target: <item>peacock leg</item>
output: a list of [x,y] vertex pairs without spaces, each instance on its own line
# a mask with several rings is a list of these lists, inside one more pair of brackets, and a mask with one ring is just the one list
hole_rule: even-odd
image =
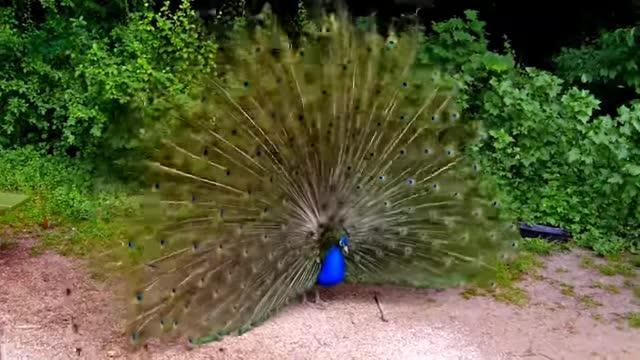
[[315,306],[318,308],[323,309],[323,310],[327,308],[327,302],[326,302],[321,299],[319,290],[316,286],[314,289],[315,295]]
[[318,288],[314,288],[315,297],[315,301],[310,301],[307,297],[307,293],[303,293],[302,296],[302,304],[312,306],[319,309],[323,310],[326,309],[326,305],[327,303],[323,301],[322,300],[319,293],[319,289]]

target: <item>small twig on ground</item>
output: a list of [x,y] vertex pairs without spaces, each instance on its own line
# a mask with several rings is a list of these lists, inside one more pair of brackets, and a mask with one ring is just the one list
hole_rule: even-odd
[[531,341],[527,350],[527,351],[520,355],[522,357],[529,357],[538,356],[543,357],[549,360],[554,360],[553,358],[545,354],[536,352],[533,351],[533,344]]
[[384,313],[379,300],[378,295],[377,293],[374,293],[374,299],[378,308],[380,313],[380,317],[383,322],[388,322],[388,321],[385,317]]

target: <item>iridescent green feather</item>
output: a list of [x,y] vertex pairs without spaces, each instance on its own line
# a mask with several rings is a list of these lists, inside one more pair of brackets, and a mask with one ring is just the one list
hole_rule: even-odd
[[315,284],[323,252],[336,240],[338,231],[349,235],[348,272],[355,280],[417,285],[490,278],[493,263],[511,252],[517,233],[498,218],[497,206],[485,195],[473,166],[463,156],[465,147],[477,137],[478,125],[461,117],[455,110],[455,83],[442,74],[414,69],[420,28],[382,37],[373,30],[358,30],[344,13],[324,17],[317,32],[306,35],[295,49],[267,11],[262,14],[261,27],[236,33],[222,51],[222,77],[209,79],[202,101],[178,114],[178,127],[160,137],[162,141],[150,156],[144,176],[153,185],[145,199],[145,218],[133,220],[136,232],[126,250],[135,261],[148,263],[130,271],[132,315],[129,331],[135,343],[160,335],[215,338],[234,332],[242,332],[262,321]]

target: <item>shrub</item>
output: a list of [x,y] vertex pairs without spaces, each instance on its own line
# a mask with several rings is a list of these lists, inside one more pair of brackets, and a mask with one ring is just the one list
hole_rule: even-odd
[[[444,22],[434,23],[429,35],[423,38],[421,50],[418,54],[417,61],[418,66],[431,67],[436,67],[454,76],[458,80],[461,92],[459,100],[461,107],[476,111],[480,98],[479,94],[483,92],[491,78],[508,74],[515,69],[515,63],[513,55],[509,53],[501,54],[489,50],[489,44],[485,34],[485,23],[479,19],[477,11],[467,10],[464,18],[454,18]],[[509,49],[508,42],[505,47]]]
[[[177,11],[170,13],[168,3],[156,14],[147,6],[143,10],[129,14],[125,22],[108,30],[81,16],[70,18],[61,15],[49,1],[44,22],[23,28],[17,22],[13,7],[0,8],[0,51],[6,66],[0,76],[0,148],[34,145],[52,152],[59,150],[94,158],[108,157],[135,146],[134,140],[145,123],[161,119],[168,104],[177,102],[190,91],[197,78],[214,70],[215,43],[207,37],[188,1],[184,0]],[[57,7],[74,6],[74,1],[66,1]]]
[[607,83],[615,85],[628,87],[640,94],[640,44],[640,35],[638,27],[630,27],[604,32],[594,41],[579,48],[564,48],[554,59],[557,70],[560,76],[573,82],[590,83]]
[[522,220],[566,227],[578,235],[578,240],[604,254],[638,247],[640,219],[640,104],[620,108],[617,117],[592,117],[600,102],[586,91],[575,88],[564,88],[562,80],[547,72],[528,69],[517,76],[491,80],[491,89],[483,95],[483,107],[478,115],[483,119],[487,128],[486,138],[475,149],[474,156],[482,163],[486,173],[496,178],[505,194],[507,207]]
[[125,195],[129,192],[128,188],[111,179],[102,180],[97,176],[92,164],[85,160],[71,159],[63,155],[48,155],[30,146],[19,149],[0,152],[0,191],[13,191],[25,193],[33,196],[27,205],[21,208],[26,221],[39,223],[44,217],[67,222],[81,221],[101,217],[109,217],[115,212],[120,210],[126,200]]
[[[486,131],[483,138],[470,152],[481,164],[487,178],[499,184],[507,213],[524,221],[565,227],[575,233],[579,242],[604,254],[640,247],[640,104],[634,103],[620,107],[615,116],[595,116],[601,102],[587,91],[567,86],[563,80],[547,72],[515,67],[512,54],[500,54],[489,51],[483,24],[474,11],[466,11],[464,19],[456,18],[433,25],[433,31],[424,39],[422,51],[418,55],[418,63],[424,66],[436,66],[453,75],[459,80],[466,117],[482,120]],[[614,53],[590,53],[586,50],[580,53],[583,58],[609,55],[615,70],[600,75],[619,76],[634,68],[628,47],[636,47],[634,38],[628,33],[621,32],[601,40],[602,46],[616,44],[620,50]],[[572,52],[567,51],[564,56],[565,73],[578,74],[583,70],[570,62]],[[600,70],[595,61],[585,72]],[[627,80],[629,86],[635,86],[635,76]],[[624,64],[616,63],[621,58],[627,59]]]

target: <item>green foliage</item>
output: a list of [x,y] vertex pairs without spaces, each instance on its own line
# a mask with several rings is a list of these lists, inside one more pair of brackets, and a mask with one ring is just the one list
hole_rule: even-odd
[[618,116],[614,118],[607,116],[594,118],[592,114],[600,102],[586,91],[574,88],[564,89],[562,80],[548,73],[528,68],[520,74],[490,81],[492,88],[483,95],[482,109],[478,115],[484,120],[487,128],[486,138],[475,148],[475,156],[487,173],[497,178],[504,192],[508,209],[524,221],[567,227],[577,235],[580,243],[593,247],[598,253],[612,253],[638,246],[640,180],[637,161],[640,157],[640,104],[620,108]]
[[[0,190],[16,190],[35,195],[24,215],[28,221],[37,221],[46,216],[73,221],[108,219],[106,214],[128,202],[117,190],[95,191],[95,163],[44,155],[43,150],[77,151],[91,159],[114,156],[138,145],[139,132],[163,121],[172,105],[184,102],[196,89],[198,77],[213,71],[216,45],[206,34],[185,0],[177,11],[170,12],[167,5],[157,13],[136,1],[118,1],[113,10],[90,1],[66,0],[61,2],[43,1],[46,16],[39,22],[23,21],[30,16],[18,6],[0,8],[0,53],[4,67],[0,75],[0,149],[33,145],[17,151],[4,151],[0,156]],[[576,235],[579,243],[606,255],[640,246],[640,102],[620,107],[617,115],[594,117],[600,102],[586,91],[568,87],[559,78],[542,71],[517,69],[508,45],[505,55],[490,51],[484,24],[474,11],[466,11],[464,17],[434,24],[424,41],[417,63],[424,67],[439,67],[459,80],[466,116],[483,120],[487,134],[472,152],[487,176],[495,180],[503,191],[504,210],[522,220],[566,227]],[[555,59],[561,76],[572,81],[609,82],[640,90],[637,30],[623,29],[605,34],[594,43],[578,49],[566,49]],[[295,28],[312,27],[301,6]],[[526,243],[530,252],[547,253],[550,249],[535,241]],[[103,233],[95,223],[83,234]],[[236,20],[233,26],[243,26],[247,19]]]
[[[489,51],[489,44],[485,34],[485,23],[479,19],[476,11],[467,10],[464,19],[454,18],[447,21],[433,24],[431,33],[423,39],[422,50],[417,57],[418,65],[428,67],[435,66],[452,75],[458,80],[461,92],[461,106],[473,106],[477,99],[476,94],[482,90],[490,78],[511,72],[516,65],[512,53],[500,54]],[[508,44],[504,44],[508,50]]]
[[555,252],[563,250],[568,247],[564,244],[559,243],[537,238],[533,238],[531,239],[525,239],[522,243],[522,248],[527,251],[535,254],[542,255],[549,255]]
[[602,33],[600,37],[590,44],[584,45],[579,48],[565,48],[554,58],[559,76],[574,82],[591,83],[608,83],[621,86],[626,86],[634,89],[640,95],[640,27],[630,27]]
[[121,220],[135,211],[137,204],[135,198],[130,195],[136,190],[113,179],[97,174],[92,164],[85,160],[73,159],[60,155],[47,155],[29,146],[16,150],[3,151],[0,155],[0,191],[19,191],[30,195],[30,199],[17,210],[5,213],[0,216],[0,223],[21,228],[34,229],[34,225],[42,224],[45,219],[54,229],[41,234],[42,246],[55,249],[67,254],[85,254],[98,248],[112,246],[119,238],[122,231]]
[[27,195],[16,193],[12,193],[0,192],[0,214],[6,211],[17,208],[21,204],[28,199]]
[[67,17],[59,14],[58,9],[75,5],[74,1],[66,1],[57,6],[52,2],[47,6],[46,21],[21,29],[12,8],[0,8],[0,49],[5,67],[0,77],[0,149],[33,144],[49,150],[68,150],[90,156],[104,156],[136,145],[133,141],[145,123],[160,120],[169,103],[174,103],[189,92],[194,79],[213,70],[215,51],[215,45],[202,30],[195,14],[184,0],[177,11],[169,13],[168,4],[155,14],[148,6],[142,11],[129,14],[124,23],[118,24],[110,31],[98,26],[88,17]]
[[[18,150],[4,151],[0,154],[0,191],[18,191],[32,196],[21,208],[19,215],[24,221],[40,223],[44,218],[48,218],[53,222],[61,220],[74,222],[102,217],[107,218],[112,216],[127,203],[125,196],[130,189],[111,180],[98,181],[92,166],[86,162],[58,155],[47,155],[37,151],[32,147],[26,147]],[[2,217],[5,222],[12,223],[17,213],[11,212]]]
[[[512,53],[500,54],[489,51],[483,23],[474,11],[466,11],[464,20],[456,18],[433,25],[433,30],[424,40],[422,52],[418,54],[418,63],[427,67],[436,66],[455,76],[460,83],[461,99],[467,117],[482,120],[485,127],[483,138],[471,153],[481,165],[487,177],[496,181],[503,194],[503,202],[506,212],[524,221],[565,227],[572,231],[580,244],[591,247],[601,254],[612,254],[627,249],[637,249],[640,245],[640,126],[640,104],[633,103],[620,107],[617,115],[596,117],[594,113],[599,110],[600,101],[587,91],[569,87],[559,78],[547,72],[531,69],[520,69],[515,67]],[[569,54],[578,54],[567,50],[561,59],[569,78],[592,70],[601,72],[601,76],[622,76],[633,87],[639,73],[629,74],[637,68],[631,63],[637,61],[636,35],[633,30],[616,32],[600,40],[601,53],[584,50],[582,58],[594,60],[590,65],[570,58]],[[610,56],[611,70],[604,70],[596,57]],[[544,252],[549,249],[537,248],[530,250]]]

